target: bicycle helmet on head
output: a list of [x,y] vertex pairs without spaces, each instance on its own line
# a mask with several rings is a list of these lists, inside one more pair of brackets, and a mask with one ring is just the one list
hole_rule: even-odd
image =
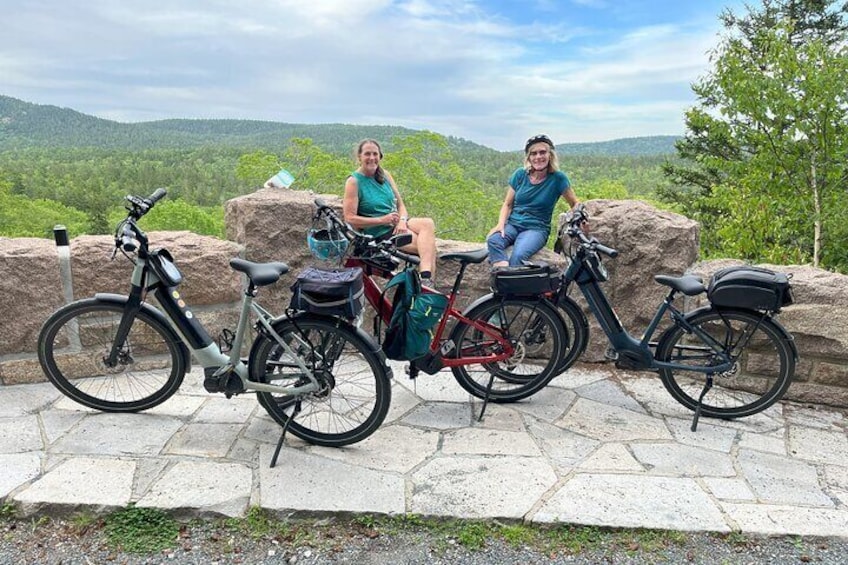
[[525,144],[525,154],[533,144],[542,142],[550,146],[551,149],[555,149],[555,146],[553,142],[548,136],[544,134],[540,134],[532,137],[527,140]]
[[308,245],[313,256],[320,260],[328,260],[341,258],[347,250],[349,242],[337,229],[331,228],[313,228],[308,229],[307,236]]

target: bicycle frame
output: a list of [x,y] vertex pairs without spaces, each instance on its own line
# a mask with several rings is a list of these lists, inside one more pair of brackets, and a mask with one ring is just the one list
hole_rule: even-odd
[[[442,367],[454,367],[475,364],[499,362],[510,358],[514,353],[514,349],[509,340],[504,339],[498,328],[480,321],[467,318],[455,306],[456,301],[466,265],[461,266],[448,297],[448,303],[444,313],[436,327],[429,349],[430,355],[439,357]],[[443,356],[441,350],[442,338],[449,319],[454,319],[459,323],[464,323],[481,332],[486,336],[499,343],[503,348],[503,353],[495,355],[455,358]],[[362,260],[350,257],[345,263],[346,267],[359,267],[363,268],[364,295],[384,324],[388,324],[391,318],[392,310],[391,304],[373,278],[374,274],[386,278],[391,277],[391,272],[375,268]],[[425,288],[422,292],[429,293],[436,292]]]
[[[224,354],[183,300],[176,287],[167,286],[148,265],[147,240],[143,234],[138,234],[141,243],[131,278],[131,291],[107,362],[116,363],[117,355],[131,328],[133,320],[142,307],[145,291],[152,289],[172,327],[204,368],[217,368],[216,376],[231,371],[238,375],[245,391],[271,392],[288,396],[294,396],[316,391],[320,386],[309,368],[273,328],[273,324],[277,319],[255,301],[255,291],[249,287],[245,290],[236,332],[229,355]],[[240,357],[251,311],[257,316],[258,330],[270,336],[287,352],[311,382],[300,387],[286,388],[271,384],[259,383],[248,378],[248,366]]]
[[[685,317],[673,304],[676,292],[673,288],[661,303],[640,340],[635,339],[623,326],[618,316],[599,283],[598,278],[584,265],[585,253],[582,249],[563,274],[560,292],[565,294],[572,282],[577,284],[589,307],[616,352],[625,355],[637,370],[650,370],[669,369],[705,373],[720,373],[731,369],[735,361],[725,353],[723,345],[719,343],[711,336],[688,322]],[[706,367],[702,367],[659,361],[654,358],[651,339],[667,312],[675,323],[688,332],[697,335],[703,343],[715,352],[721,363]]]

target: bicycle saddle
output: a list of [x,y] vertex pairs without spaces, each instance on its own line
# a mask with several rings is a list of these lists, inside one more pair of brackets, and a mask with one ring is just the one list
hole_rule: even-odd
[[674,277],[662,275],[656,275],[654,278],[658,283],[672,288],[688,296],[694,296],[707,291],[701,278],[691,275],[686,275],[679,277]]
[[439,256],[439,258],[443,260],[454,260],[463,263],[469,263],[478,264],[484,261],[488,256],[488,248],[483,248],[477,250],[461,252],[446,253]]
[[279,280],[281,276],[289,271],[289,267],[286,263],[278,262],[257,263],[238,258],[232,258],[229,263],[231,267],[235,270],[246,274],[252,283],[257,286],[264,286],[272,284]]

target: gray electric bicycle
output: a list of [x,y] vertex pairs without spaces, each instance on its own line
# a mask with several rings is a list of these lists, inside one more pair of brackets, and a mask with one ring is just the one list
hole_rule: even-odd
[[[389,409],[391,371],[380,348],[368,335],[341,318],[289,310],[283,316],[273,316],[254,300],[259,288],[277,282],[290,268],[283,262],[255,263],[234,257],[229,266],[247,277],[238,325],[235,333],[225,330],[215,343],[178,292],[182,276],[167,249],[149,250],[148,237],[137,223],[167,192],[158,188],[150,197],[126,196],[128,215],[116,228],[114,258],[119,250],[134,263],[130,296],[103,293],[63,306],[45,321],[38,339],[38,358],[46,376],[64,395],[85,406],[107,412],[138,412],[161,404],[178,390],[191,363],[191,353],[204,368],[204,388],[228,396],[254,391],[261,405],[284,429],[271,466],[275,463],[286,429],[307,442],[325,446],[343,446],[365,439],[381,425]],[[246,360],[240,357],[251,314],[255,317],[256,336]],[[161,306],[161,310],[144,301],[151,290]]]
[[[582,227],[589,216],[582,205],[575,208],[561,230],[557,250],[570,260],[562,274],[559,289],[551,299],[558,306],[568,347],[557,369],[558,374],[568,369],[585,350],[589,336],[588,321],[580,308],[567,293],[573,282],[577,285],[611,345],[607,356],[616,361],[617,368],[658,372],[665,387],[676,401],[695,412],[692,427],[693,432],[701,415],[724,419],[744,417],[763,411],[781,398],[791,383],[798,355],[793,336],[773,317],[782,307],[792,303],[791,287],[786,275],[752,267],[733,267],[715,274],[707,287],[700,278],[689,275],[677,277],[657,275],[654,280],[670,289],[641,338],[637,340],[624,329],[600,284],[609,278],[600,255],[615,258],[619,252],[584,234]],[[672,304],[677,295],[696,296],[706,292],[710,304],[685,314]],[[651,339],[666,314],[672,323],[655,342]],[[568,236],[571,245],[562,245],[563,236]]]

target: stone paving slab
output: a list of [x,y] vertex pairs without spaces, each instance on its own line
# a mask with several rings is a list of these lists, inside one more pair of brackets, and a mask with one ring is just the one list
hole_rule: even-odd
[[615,527],[649,528],[691,531],[702,530],[725,532],[730,530],[719,508],[693,479],[670,477],[635,476],[600,474],[579,474],[565,483],[562,488],[547,501],[533,517],[534,521],[553,523],[560,522]]
[[46,384],[0,386],[0,497],[25,512],[103,512],[132,503],[161,508],[181,516],[206,515],[241,516],[254,504],[280,515],[373,514],[414,513],[429,516],[723,532],[734,530],[755,534],[830,535],[848,538],[848,411],[780,402],[763,414],[735,421],[702,419],[696,432],[690,430],[692,414],[672,400],[655,376],[574,367],[531,398],[513,404],[489,404],[484,420],[478,421],[482,401],[470,398],[447,371],[409,381],[401,363],[391,362],[395,376],[390,413],[381,428],[363,442],[342,448],[313,447],[289,433],[275,469],[268,467],[281,430],[249,394],[228,399],[205,393],[198,370],[187,375],[183,390],[161,405],[142,414],[104,414],[77,405]]

